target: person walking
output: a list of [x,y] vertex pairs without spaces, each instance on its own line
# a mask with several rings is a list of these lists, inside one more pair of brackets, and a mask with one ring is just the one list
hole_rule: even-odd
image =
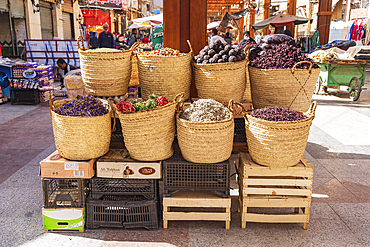
[[232,42],[232,37],[231,39],[230,34],[229,32],[226,32],[226,35],[224,39],[226,43],[228,43],[230,46]]
[[212,38],[211,36],[210,44],[214,43],[216,40],[220,40],[222,43],[226,44],[226,42],[223,38],[218,35],[218,31],[215,27],[213,30],[212,28],[212,34],[211,32]]
[[107,23],[106,22],[103,26],[104,31],[99,34],[98,42],[99,48],[114,48],[114,43],[113,34],[112,34],[108,31],[109,27]]
[[129,48],[131,48],[134,43],[137,42],[137,29],[132,29],[132,33],[129,38],[128,43]]
[[95,31],[91,31],[89,37],[89,48],[91,49],[95,49],[99,47],[98,44],[98,39],[96,35],[96,32]]
[[141,41],[143,42],[141,43],[149,43],[149,40],[147,36],[149,35],[145,34],[144,35],[144,36]]
[[124,35],[120,34],[115,40],[115,48],[118,49],[123,49],[127,50],[128,48],[128,47],[124,40]]

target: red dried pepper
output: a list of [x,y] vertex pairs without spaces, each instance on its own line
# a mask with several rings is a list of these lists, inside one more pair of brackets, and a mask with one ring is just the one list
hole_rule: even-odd
[[125,113],[134,112],[136,111],[135,106],[133,103],[124,101],[122,101],[117,104],[116,105],[118,109],[121,113]]
[[170,103],[170,101],[166,98],[162,96],[160,97],[159,97],[155,100],[158,106],[161,107],[165,105]]

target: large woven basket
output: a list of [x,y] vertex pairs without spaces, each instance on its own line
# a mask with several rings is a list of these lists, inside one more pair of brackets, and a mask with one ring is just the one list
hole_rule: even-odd
[[112,110],[107,101],[101,100],[109,109],[109,113],[103,116],[91,117],[77,117],[63,116],[54,112],[64,103],[71,100],[58,100],[53,103],[50,99],[50,112],[52,120],[53,129],[56,148],[61,156],[67,159],[74,160],[87,160],[100,157],[108,152],[111,138],[111,116]]
[[193,62],[195,83],[198,94],[198,98],[203,99],[213,99],[219,102],[224,104],[226,106],[229,101],[227,100],[232,99],[236,102],[240,103],[243,99],[243,95],[245,90],[246,68],[247,59],[236,62],[219,63],[211,64],[198,64]]
[[229,159],[233,148],[234,129],[233,106],[233,100],[230,100],[228,107],[230,114],[230,119],[222,121],[212,122],[191,122],[180,118],[181,111],[176,115],[177,127],[177,136],[180,149],[183,156],[187,161],[197,163],[217,163]]
[[164,106],[146,111],[143,111],[131,113],[124,113],[119,112],[115,104],[112,104],[115,111],[118,115],[122,128],[122,132],[124,139],[125,145],[132,158],[141,161],[153,161],[164,160],[171,157],[173,154],[173,149],[172,145],[175,137],[175,115],[179,104],[183,105],[184,97],[183,99],[184,94],[181,93],[176,96],[174,101]]
[[[299,162],[303,155],[306,147],[310,129],[310,127],[314,118],[317,104],[314,101],[307,112],[303,114],[308,118],[303,120],[297,121],[282,122],[268,121],[253,117],[243,109],[243,114],[245,119],[246,129],[246,136],[250,155],[255,162],[261,165],[272,167],[288,167],[296,165]],[[237,105],[242,108],[240,104]]]
[[[87,94],[95,96],[112,96],[123,95],[127,93],[127,89],[131,78],[132,63],[131,60],[132,52],[139,44],[135,43],[130,50],[118,50],[114,49],[99,51],[101,49],[85,49],[82,36],[80,36],[77,43],[78,47],[82,77]],[[80,47],[80,41],[82,41],[82,47]]]
[[[191,62],[193,55],[192,48],[190,52],[183,56],[176,56],[170,57],[137,55],[138,62],[139,75],[142,99],[147,100],[149,95],[155,92],[157,94],[172,100],[178,93],[184,92],[184,100],[189,99],[191,81],[192,79],[192,73]],[[190,47],[189,40],[188,42]]]
[[250,103],[252,103],[251,88],[250,82],[249,67],[249,62],[247,62],[246,67],[246,79],[245,90],[243,95],[243,99],[247,100]]
[[[255,109],[263,108],[273,106],[277,106],[292,109],[301,112],[307,111],[310,106],[315,87],[321,68],[312,68],[312,63],[308,61],[301,61],[294,65],[293,69],[260,69],[249,66],[249,70],[253,105]],[[310,63],[310,69],[296,69],[296,66],[302,63]]]

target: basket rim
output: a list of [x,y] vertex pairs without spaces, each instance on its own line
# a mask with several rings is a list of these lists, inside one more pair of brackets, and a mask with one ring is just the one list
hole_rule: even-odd
[[229,66],[242,63],[246,63],[248,60],[246,57],[245,59],[240,61],[234,62],[217,63],[205,64],[199,63],[195,63],[193,60],[192,62],[195,67],[197,66],[200,67],[206,67],[206,66],[210,67],[214,66],[215,67],[221,65],[225,66]]
[[185,53],[185,55],[183,56],[166,56],[168,57],[164,56],[153,56],[143,55],[135,54],[135,56],[142,58],[151,58],[170,59],[174,58],[176,59],[181,58],[188,57],[188,56],[193,54],[193,52],[189,51],[191,52]]
[[88,49],[86,50],[78,49],[79,54],[81,52],[91,54],[117,54],[131,52],[132,54],[132,50],[120,50],[112,48],[110,49],[115,50],[117,51],[91,51],[93,50],[97,50],[95,49]]
[[181,111],[176,114],[176,119],[179,120],[184,123],[194,124],[198,125],[196,124],[214,124],[225,123],[231,121],[233,118],[234,120],[233,112],[232,114],[229,110],[230,116],[230,118],[222,121],[205,122],[194,122],[180,118],[180,114],[184,111]]
[[250,113],[246,114],[247,118],[251,118],[253,121],[262,123],[275,124],[279,124],[284,125],[291,124],[302,123],[312,121],[312,120],[315,116],[314,114],[310,116],[307,114],[302,112],[296,111],[299,113],[307,117],[308,118],[296,121],[271,121],[265,120],[251,116]]
[[[256,70],[267,71],[292,71],[292,68],[284,69],[265,69],[253,67],[248,64],[248,69],[252,69],[251,68]],[[302,69],[298,68],[294,70],[303,71],[308,71],[311,69]],[[311,71],[314,70],[321,70],[322,67],[320,65],[319,68],[312,68]]]
[[[102,101],[102,103],[108,106],[108,113],[100,116],[67,116],[61,115],[55,112],[55,110],[51,109],[50,111],[58,116],[58,117],[67,118],[85,119],[92,118],[106,117],[107,115],[111,114],[112,110],[112,108],[109,104],[104,102],[104,100],[100,99],[97,100]],[[75,100],[73,99],[61,99],[63,100],[58,100],[53,102],[53,106],[54,106],[54,102],[63,101],[66,103],[69,101]]]

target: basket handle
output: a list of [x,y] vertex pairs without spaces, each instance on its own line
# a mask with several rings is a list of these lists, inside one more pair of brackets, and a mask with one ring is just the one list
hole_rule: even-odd
[[305,115],[310,116],[314,116],[315,114],[315,113],[317,106],[317,102],[315,101],[313,101],[310,106],[310,107],[306,113],[305,114]]
[[176,108],[176,112],[177,112],[183,111],[184,105],[184,92],[182,92],[178,94],[175,97],[174,102],[177,102],[178,104]]
[[292,71],[292,73],[293,75],[296,69],[296,66],[300,64],[307,63],[311,64],[310,65],[309,70],[310,75],[312,70],[313,64],[309,61],[301,61],[297,63],[293,66]]
[[250,46],[248,45],[244,48],[244,53],[246,54],[247,64],[249,62],[250,48]]
[[228,104],[228,108],[229,112],[233,115],[234,113],[234,100],[232,99],[230,99]]
[[53,110],[53,102],[51,96],[51,94],[49,94],[49,105],[50,115]]
[[111,132],[112,134],[116,129],[116,115],[115,117],[116,113],[115,108],[113,105],[115,103],[111,102],[114,101],[110,98],[107,99],[108,103],[110,106],[111,107],[114,121],[113,126]]
[[247,112],[244,107],[241,103],[234,103],[235,106],[239,108],[242,112],[243,118],[248,122],[247,116]]
[[[84,45],[84,42],[83,37],[84,36],[80,35],[77,40],[77,43],[78,49],[82,49],[83,51],[87,50],[86,49]],[[82,45],[82,48],[80,46],[80,41]]]
[[188,46],[189,44],[190,52],[191,53],[193,54],[193,50],[191,44],[189,40],[187,40]]
[[139,47],[140,43],[141,42],[136,42],[131,46],[130,50],[132,51],[135,50]]

